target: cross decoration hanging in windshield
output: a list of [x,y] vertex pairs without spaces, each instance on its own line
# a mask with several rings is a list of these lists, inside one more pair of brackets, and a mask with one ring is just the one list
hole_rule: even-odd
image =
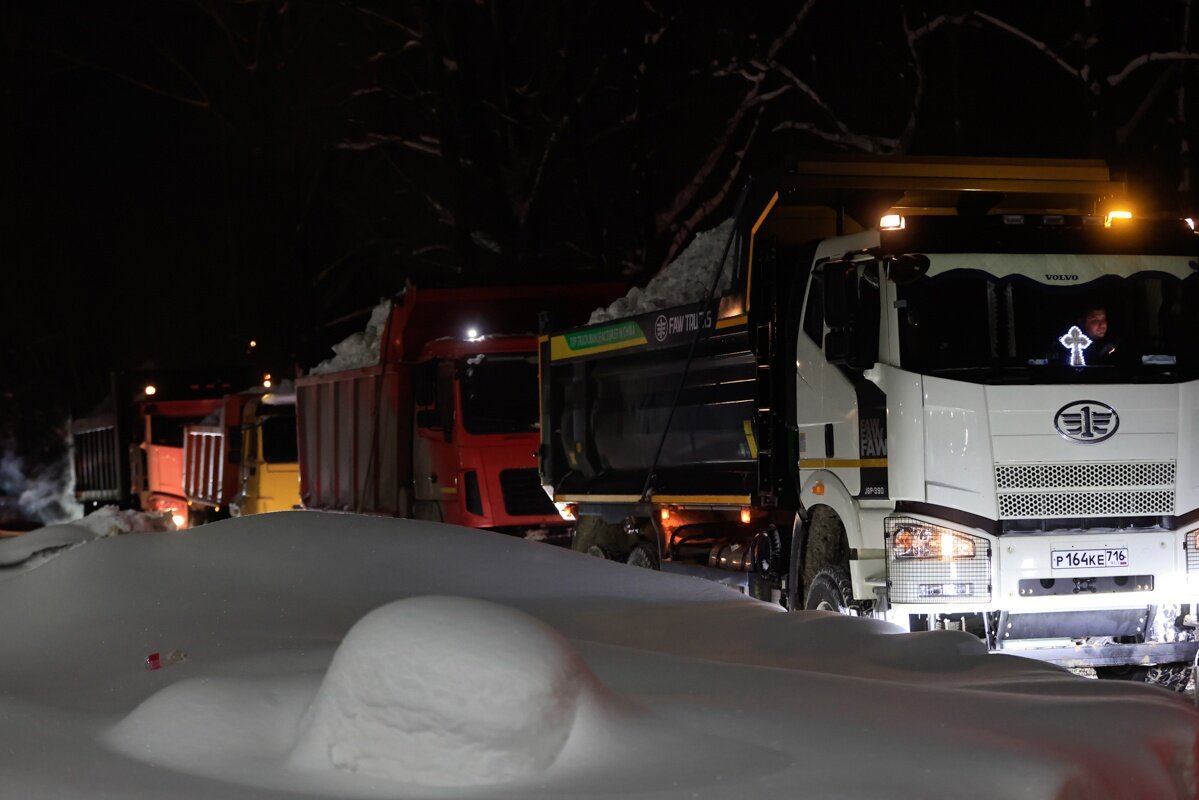
[[1059,340],[1062,346],[1070,351],[1070,366],[1087,366],[1083,351],[1091,345],[1092,341],[1077,325],[1073,325]]

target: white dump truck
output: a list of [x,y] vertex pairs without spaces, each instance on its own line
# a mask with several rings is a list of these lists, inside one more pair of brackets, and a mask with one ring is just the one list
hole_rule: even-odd
[[540,459],[542,483],[564,515],[577,518],[575,548],[640,565],[713,577],[786,606],[882,616],[913,629],[955,628],[976,632],[993,649],[1181,688],[1196,652],[1192,613],[1199,590],[1199,242],[1191,220],[1131,214],[1124,185],[1099,161],[847,158],[799,161],[791,172],[749,182],[722,262],[729,288],[691,303],[541,336],[542,417]]

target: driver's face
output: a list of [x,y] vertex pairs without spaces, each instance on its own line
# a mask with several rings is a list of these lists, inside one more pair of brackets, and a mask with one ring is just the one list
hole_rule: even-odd
[[1106,312],[1102,310],[1093,310],[1087,314],[1084,325],[1086,334],[1093,338],[1102,338],[1106,335],[1108,324]]

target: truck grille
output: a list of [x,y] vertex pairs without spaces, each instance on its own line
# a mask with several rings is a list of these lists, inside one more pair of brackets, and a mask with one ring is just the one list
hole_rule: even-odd
[[1120,516],[1155,516],[1172,514],[1174,510],[1175,466],[1174,462],[1138,462],[1134,463],[1051,463],[995,465],[1000,519],[1048,518],[1074,518]]
[[552,502],[541,487],[539,475],[537,469],[509,469],[500,471],[500,481],[506,513],[511,516],[554,516],[557,512]]

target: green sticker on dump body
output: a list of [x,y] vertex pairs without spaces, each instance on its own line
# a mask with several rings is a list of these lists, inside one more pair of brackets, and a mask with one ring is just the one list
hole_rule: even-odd
[[640,327],[634,320],[627,320],[620,323],[600,328],[564,334],[569,349],[576,351],[601,346],[625,342],[631,340],[645,340]]

